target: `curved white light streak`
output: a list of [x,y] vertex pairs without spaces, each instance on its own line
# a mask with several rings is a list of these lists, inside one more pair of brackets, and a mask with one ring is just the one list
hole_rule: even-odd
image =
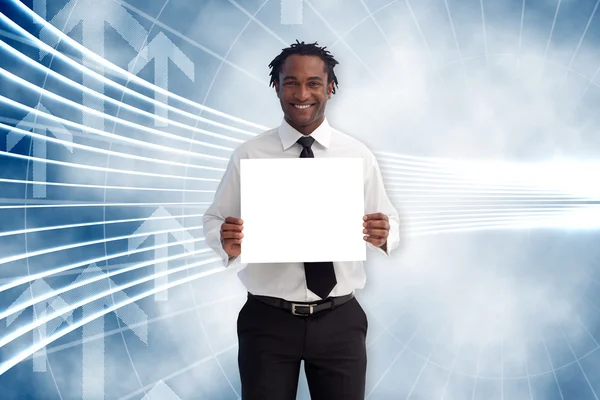
[[[237,294],[229,295],[212,301],[204,302],[195,306],[185,308],[163,314],[157,317],[151,318],[144,322],[135,323],[124,327],[108,330],[101,334],[93,335],[85,338],[73,340],[64,344],[56,345],[46,349],[46,354],[49,355],[86,343],[97,340],[132,329],[133,328],[163,320],[196,310],[198,308],[212,307],[218,305],[236,298],[241,298],[247,296],[247,293]],[[30,360],[34,356],[30,356],[23,360],[24,361]]]
[[[408,230],[407,233],[411,236],[419,236],[443,233],[461,232],[487,230],[494,230],[499,228],[506,229],[524,229],[547,228],[558,227],[559,223],[555,223],[553,219],[541,219],[538,221],[531,221],[518,223],[512,222],[485,224],[480,224],[474,223],[470,224],[442,225],[436,229],[414,230]],[[600,226],[600,222],[598,225],[587,228],[594,229],[598,229]]]
[[[202,229],[202,225],[197,225],[197,226],[177,228],[178,229],[171,229],[127,235],[90,241],[73,243],[68,245],[60,246],[16,255],[2,258],[0,258],[0,265],[11,262],[23,259],[51,253],[76,248],[120,240],[124,240],[135,237],[148,236],[164,233],[170,233],[182,231],[188,231]],[[6,290],[4,286],[12,285],[12,282],[8,284],[0,287],[0,292]],[[183,241],[179,241],[178,243],[183,243]]]
[[[76,303],[67,306],[46,314],[42,317],[0,338],[0,348],[8,344],[19,337],[48,322],[51,320],[91,302],[137,285],[154,280],[157,278],[170,275],[196,267],[199,265],[190,264],[170,269],[144,277],[121,285],[117,285],[106,291],[92,295]],[[73,285],[51,292],[47,298],[53,297],[53,296],[84,285]],[[85,281],[88,283],[94,282],[109,277],[108,273],[95,277],[97,279]],[[151,260],[138,267],[140,268],[155,264],[158,260]],[[214,261],[201,261],[206,264],[213,262]],[[179,258],[187,254],[179,254]],[[168,259],[162,258],[161,261]],[[207,253],[207,250],[202,251]]]
[[[24,359],[28,357],[46,346],[56,340],[86,324],[94,320],[118,309],[154,294],[188,282],[221,272],[226,271],[226,268],[222,267],[191,275],[163,285],[129,298],[82,319],[76,323],[74,323],[36,343],[36,344],[20,352],[15,356],[0,364],[0,376],[4,373]],[[220,260],[215,258],[210,260],[194,263],[187,266],[189,268]]]
[[[431,196],[427,195],[414,194],[413,192],[422,193],[441,193],[440,197],[458,197],[462,196],[467,197],[500,198],[520,198],[524,197],[531,198],[551,198],[560,199],[565,198],[570,199],[576,196],[565,194],[547,195],[542,192],[538,192],[532,191],[530,195],[525,191],[480,190],[474,188],[461,191],[456,189],[452,191],[441,189],[388,189],[388,192],[402,192],[402,195],[390,195],[390,197],[405,196],[403,197],[416,196]],[[0,182],[16,184],[23,184],[42,185],[66,187],[89,188],[95,189],[114,190],[148,191],[159,192],[175,192],[198,193],[214,193],[216,190],[189,189],[144,187],[114,186],[103,185],[81,184],[54,182],[34,181],[0,178]],[[489,195],[476,195],[474,194],[489,193]],[[512,195],[501,196],[500,194],[512,194]]]
[[[28,57],[24,56],[16,50],[0,41],[0,49],[6,50],[17,57],[21,61],[47,75],[51,76],[56,79],[69,86],[90,94],[95,97],[119,107],[158,121],[166,122],[168,124],[186,129],[186,130],[233,142],[240,143],[244,141],[234,138],[225,135],[219,134],[199,128],[190,126],[183,123],[166,118],[135,107],[95,91],[79,83],[69,79],[50,69],[40,64],[35,62]],[[219,148],[230,150],[234,150],[229,148],[220,146]],[[116,117],[119,121],[127,121],[127,120]],[[196,141],[194,143],[205,143]],[[143,125],[135,124],[141,127]],[[172,135],[181,138],[180,136]]]
[[[162,174],[129,170],[125,170],[105,167],[98,167],[89,165],[73,163],[30,156],[7,152],[0,150],[0,155],[7,157],[22,159],[41,163],[52,164],[77,169],[82,169],[100,171],[106,173],[124,174],[131,175],[170,179],[179,179],[192,181],[211,182],[220,182],[220,179],[194,177],[190,177],[175,175]],[[2,127],[1,122],[0,127]]]
[[431,209],[426,211],[416,211],[411,209],[410,213],[411,215],[420,214],[428,214],[428,216],[418,217],[410,217],[410,219],[419,219],[432,218],[433,215],[444,214],[448,214],[452,215],[456,214],[460,216],[467,215],[492,215],[525,212],[531,212],[564,211],[589,208],[594,208],[599,207],[596,205],[567,205],[564,207],[551,207],[529,208],[516,208],[492,209],[493,212],[486,213],[464,214],[465,213],[470,213],[480,211],[485,211],[487,210],[469,209],[450,210],[446,209],[436,210]]
[[[208,170],[225,172],[224,168],[209,167],[205,166],[200,166],[193,164],[187,164],[146,157],[97,148],[92,146],[88,146],[73,142],[73,143],[59,139],[14,127],[0,122],[0,128],[2,128],[38,139],[69,146],[96,153],[109,155],[111,156],[144,161],[152,163],[158,163],[167,165]],[[32,124],[26,123],[33,128],[42,128],[45,126],[41,124]],[[0,102],[2,102],[2,96],[0,96]],[[67,131],[66,129],[62,131]]]
[[[213,249],[202,249],[191,252],[186,252],[166,257],[157,258],[116,270],[75,283],[71,283],[59,289],[55,289],[51,292],[29,299],[19,304],[14,305],[0,313],[0,320],[9,316],[37,303],[42,302],[63,293],[100,280],[136,270],[153,265],[159,262],[166,262],[179,259],[183,257],[189,257],[200,254],[211,252]],[[19,335],[12,338],[5,343],[3,342],[4,338],[0,338],[0,348],[7,343],[26,332],[24,332]],[[51,319],[62,314],[62,312],[55,315]]]
[[[269,129],[262,126],[194,102],[183,97],[170,92],[146,81],[131,73],[109,62],[105,59],[86,48],[37,15],[27,7],[18,1],[12,1],[16,6],[36,23],[42,26],[61,40],[60,41],[68,44],[77,51],[106,68],[120,75],[129,80],[146,88],[182,102],[200,110],[246,125],[265,130]],[[0,14],[0,18],[14,28],[15,24]]]
[[120,190],[143,191],[166,192],[181,192],[204,193],[214,193],[215,190],[184,189],[159,188],[137,187],[116,186],[81,184],[66,183],[54,182],[34,181],[0,178],[0,182],[16,184],[39,185],[67,187],[87,188],[109,190]]
[[[453,201],[480,201],[484,200],[511,199],[516,199],[513,201],[523,202],[563,201],[567,202],[572,201],[600,201],[595,199],[570,196],[545,196],[523,195],[517,195],[507,196],[490,194],[492,195],[467,195],[469,194],[445,195],[436,194],[429,195],[407,194],[392,194],[388,196],[396,198],[399,197],[434,197],[445,199],[436,201],[451,201],[446,198],[456,198],[458,199]],[[525,200],[521,198],[533,198],[533,200]],[[429,200],[423,200],[420,202],[426,202]],[[501,200],[504,202],[508,200]],[[412,200],[406,200],[409,202]]]
[[195,244],[205,240],[205,237],[182,240],[176,242],[144,247],[133,250],[116,253],[106,256],[98,257],[80,262],[48,270],[35,274],[28,275],[23,277],[14,279],[0,287],[0,293],[13,288],[36,280],[45,278],[49,276],[80,267],[84,267],[90,264],[109,260],[157,249],[164,248],[190,243]]
[[[525,204],[506,202],[505,204],[492,203],[486,204],[435,204],[416,204],[409,207],[412,213],[418,212],[417,209],[434,210],[439,210],[435,212],[445,212],[446,209],[449,212],[457,212],[466,210],[462,207],[469,206],[468,210],[494,209],[503,210],[510,210],[516,207],[521,207],[526,206],[526,209],[540,209],[544,207],[551,207],[570,208],[581,207],[600,204],[600,201],[593,201],[585,200],[577,202],[582,204],[573,204],[569,201],[562,200],[555,203]],[[433,203],[429,201],[424,201],[424,203]],[[423,213],[428,211],[420,211]]]
[[[146,147],[166,152],[181,154],[190,157],[208,158],[220,161],[226,162],[230,159],[227,158],[212,156],[200,153],[177,149],[143,141],[103,131],[99,129],[88,127],[84,125],[49,114],[43,112],[35,108],[30,107],[14,101],[4,96],[0,95],[0,102],[2,102],[25,111],[33,113],[41,117],[56,121],[64,125],[72,126],[83,132],[88,132],[98,134],[99,136],[108,137],[118,140],[131,143],[142,147]],[[99,113],[103,116],[105,114]],[[43,90],[47,92],[44,88]]]
[[[555,219],[549,217],[560,217],[568,214],[568,210],[564,212],[534,213],[521,215],[509,216],[500,216],[496,217],[492,216],[488,217],[463,218],[451,219],[441,219],[429,221],[421,221],[417,223],[407,223],[407,226],[418,228],[426,228],[444,226],[453,226],[478,222],[505,222],[542,219],[555,220]],[[410,217],[407,221],[411,221]]]
[[377,152],[373,152],[377,159],[381,163],[390,163],[396,165],[402,165],[406,164],[414,166],[418,166],[424,168],[434,168],[439,169],[446,168],[450,169],[455,168],[458,166],[456,161],[450,160],[443,162],[437,160],[436,158],[420,157],[416,159],[414,158],[409,158],[404,155],[399,154],[392,158],[387,158],[383,157]]
[[[125,119],[121,119],[80,104],[71,100],[64,98],[46,89],[37,86],[14,74],[0,67],[0,74],[10,80],[30,89],[38,94],[55,100],[60,103],[68,105],[83,112],[101,117],[116,123],[124,125],[137,130],[147,132],[159,136],[191,144],[228,151],[232,151],[233,148],[222,146],[187,138],[134,123]],[[229,138],[229,140],[241,143],[244,142],[239,139]],[[115,135],[118,140],[123,140],[123,136]],[[203,155],[210,158],[223,159],[219,157]],[[210,136],[223,136],[214,133],[210,132]],[[172,148],[163,146],[164,150]],[[204,134],[209,134],[208,131],[203,131]]]
[[[477,183],[460,185],[451,183],[445,184],[438,184],[415,182],[410,183],[388,183],[386,187],[409,187],[409,189],[399,188],[391,188],[387,190],[390,192],[396,192],[400,191],[404,192],[408,191],[415,192],[420,192],[424,191],[429,192],[442,192],[463,193],[484,192],[495,193],[518,194],[541,194],[573,197],[572,195],[566,194],[556,190],[533,189],[519,188],[504,188],[491,185],[478,185]],[[427,188],[436,188],[431,190]]]
[[[427,174],[418,174],[407,172],[392,173],[384,169],[381,170],[387,174],[397,175],[401,175],[404,177],[386,177],[385,182],[394,182],[398,181],[403,182],[417,182],[440,183],[451,183],[462,184],[481,185],[481,182],[473,180],[474,179],[464,176],[455,176],[442,177],[445,179],[436,178],[435,175]],[[507,183],[499,182],[497,183],[486,183],[485,186],[504,188],[526,189],[537,190],[543,190],[542,188],[538,189],[534,189],[531,185],[515,183]],[[387,185],[393,185],[396,183],[391,183]],[[416,176],[420,178],[414,178],[413,176]]]
[[[477,222],[434,225],[435,226],[423,226],[426,224],[422,224],[416,229],[408,229],[412,232],[428,232],[434,228],[439,229],[462,227],[474,227],[479,226],[483,227],[490,226],[495,226],[498,224],[518,227],[527,226],[525,227],[546,226],[572,226],[580,228],[583,227],[600,229],[600,212],[597,212],[597,221],[592,221],[588,219],[586,223],[581,220],[587,216],[583,215],[579,216],[579,222],[575,222],[578,220],[570,213],[560,213],[552,218],[544,216],[538,217],[531,217],[525,220],[512,221],[517,218],[510,218],[494,221],[490,221],[483,225]],[[530,222],[537,222],[538,225],[527,225]],[[539,225],[539,222],[546,222],[542,225]],[[572,221],[568,221],[570,218]]]
[[[471,182],[484,182],[497,181],[497,184],[516,186],[535,187],[533,188],[542,187],[541,183],[536,181],[530,177],[527,180],[525,176],[513,175],[511,176],[506,173],[500,175],[501,166],[495,171],[491,171],[489,175],[485,175],[480,172],[471,172],[490,164],[487,163],[471,161],[464,162],[461,170],[456,166],[448,166],[443,169],[431,169],[439,167],[421,167],[412,165],[412,160],[398,165],[389,165],[380,163],[380,170],[387,175],[410,176],[437,178],[441,178],[453,180],[467,180]],[[523,164],[523,169],[530,165]],[[415,172],[404,172],[406,171],[417,171]],[[508,163],[503,166],[508,167]],[[491,172],[496,174],[492,175]]]
[[12,40],[20,40],[33,47],[51,54],[56,58],[68,64],[77,70],[82,73],[87,74],[104,83],[105,85],[124,92],[148,103],[154,106],[165,108],[174,113],[187,117],[191,119],[221,128],[246,135],[255,136],[255,133],[214,121],[185,111],[164,103],[158,101],[150,97],[141,94],[125,86],[119,84],[111,80],[87,67],[80,64],[70,58],[70,57],[59,52],[52,47],[47,45],[10,20],[6,19],[0,13],[0,19],[9,25],[23,36],[29,37],[26,39],[22,39],[16,36]]
[[203,207],[212,204],[212,202],[174,202],[144,203],[123,202],[119,203],[88,203],[56,204],[25,204],[5,206],[0,206],[0,210],[5,209],[25,209],[48,208],[86,207],[147,207],[170,206],[175,206],[180,207],[184,206],[199,207]]
[[28,234],[47,231],[76,228],[94,226],[134,222],[149,221],[177,218],[193,218],[202,216],[205,214],[186,214],[184,215],[175,215],[152,217],[146,217],[129,219],[113,220],[84,223],[63,225],[57,225],[38,228],[33,228],[20,230],[0,232],[0,237],[15,235]]

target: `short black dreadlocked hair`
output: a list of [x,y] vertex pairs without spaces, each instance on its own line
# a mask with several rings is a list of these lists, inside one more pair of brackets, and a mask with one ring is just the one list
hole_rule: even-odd
[[297,41],[289,47],[282,50],[282,52],[269,64],[269,68],[271,68],[270,77],[271,77],[270,86],[274,86],[276,81],[278,82],[282,64],[291,55],[312,55],[320,57],[325,62],[327,71],[327,83],[334,82],[333,91],[335,95],[338,81],[334,71],[335,65],[339,64],[325,47],[319,47],[317,42],[308,44]]

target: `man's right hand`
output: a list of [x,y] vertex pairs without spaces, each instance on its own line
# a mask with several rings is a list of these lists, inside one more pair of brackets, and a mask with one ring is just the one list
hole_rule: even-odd
[[227,254],[231,257],[238,257],[241,253],[241,246],[243,235],[242,231],[243,229],[243,220],[233,217],[227,217],[224,222],[221,226],[221,241],[224,249]]

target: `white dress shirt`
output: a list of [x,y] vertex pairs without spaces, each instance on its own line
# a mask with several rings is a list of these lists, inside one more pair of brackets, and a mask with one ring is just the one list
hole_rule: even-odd
[[[203,228],[207,245],[220,256],[225,267],[230,266],[238,257],[230,258],[221,245],[220,228],[227,216],[240,218],[240,159],[265,158],[299,158],[303,146],[295,142],[304,136],[288,124],[284,119],[279,127],[265,132],[241,144],[233,153],[220,183],[216,191],[213,203],[207,209],[203,217]],[[365,214],[380,213],[388,215],[390,228],[385,251],[367,242],[367,246],[389,257],[389,253],[399,245],[399,215],[386,194],[378,164],[374,155],[363,143],[331,127],[326,120],[311,135],[315,140],[312,149],[315,157],[355,158],[362,157],[364,161],[364,196]],[[249,263],[238,272],[238,276],[248,291],[253,294],[282,298],[289,301],[308,302],[321,299],[307,288],[303,263]],[[344,296],[364,287],[366,278],[362,260],[351,262],[333,262],[337,283],[329,296]]]

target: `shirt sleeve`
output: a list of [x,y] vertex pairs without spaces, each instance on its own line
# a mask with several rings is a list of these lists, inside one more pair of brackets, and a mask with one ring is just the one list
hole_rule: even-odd
[[206,210],[203,216],[203,229],[206,243],[220,258],[224,267],[230,266],[238,257],[230,257],[223,248],[220,233],[221,226],[227,217],[232,217],[241,218],[240,199],[240,162],[239,149],[236,149],[232,154],[225,171],[215,193],[214,199],[212,203]]
[[380,212],[388,216],[390,228],[389,234],[387,239],[386,250],[377,247],[367,242],[368,247],[381,253],[388,257],[392,251],[398,247],[400,239],[400,228],[399,213],[392,204],[386,192],[378,163],[372,152],[368,151],[368,155],[365,159],[365,214],[371,214]]

